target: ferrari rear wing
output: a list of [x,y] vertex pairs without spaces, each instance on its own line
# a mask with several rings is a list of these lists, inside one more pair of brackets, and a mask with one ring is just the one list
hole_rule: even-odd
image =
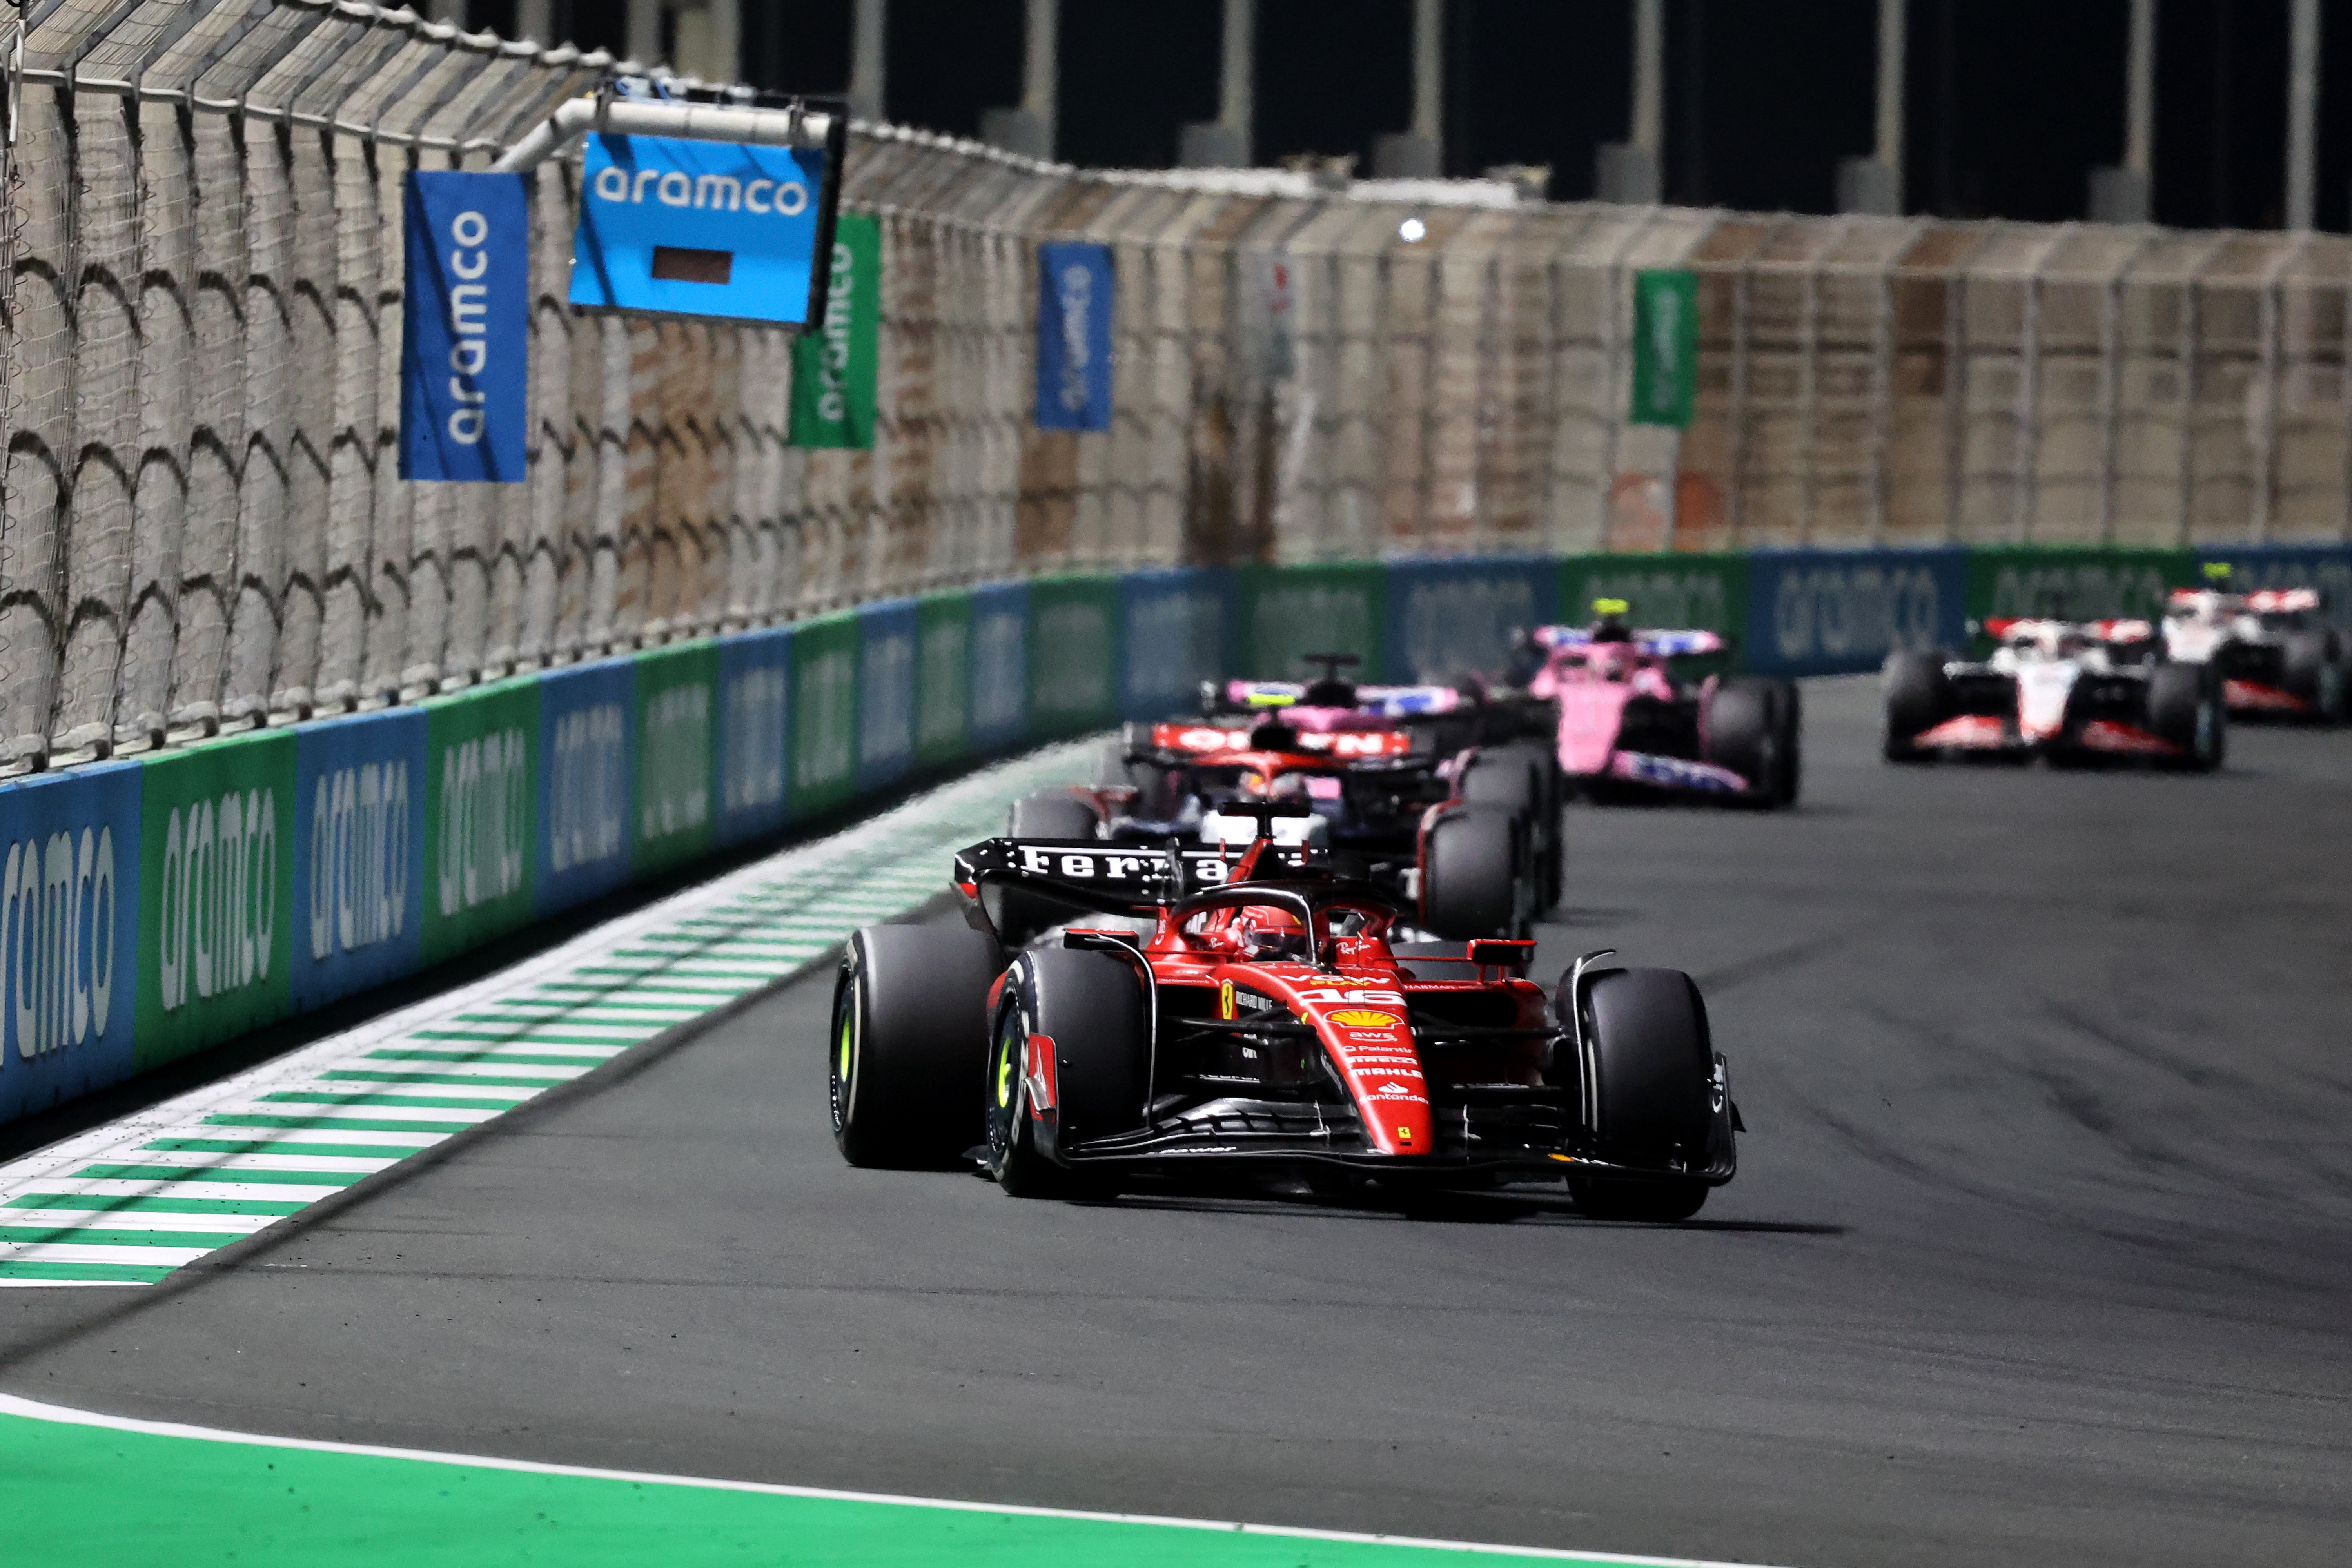
[[[971,846],[956,855],[953,880],[966,898],[978,901],[982,885],[1013,886],[1075,908],[1104,914],[1150,917],[1155,911],[1228,883],[1240,858],[1218,848],[1129,847],[1094,839],[1044,840],[999,837]],[[1311,847],[1259,843],[1255,880],[1328,872],[1325,858]]]

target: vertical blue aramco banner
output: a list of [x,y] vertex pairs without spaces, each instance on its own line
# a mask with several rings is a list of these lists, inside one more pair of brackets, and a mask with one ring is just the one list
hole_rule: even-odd
[[1108,247],[1095,243],[1058,242],[1040,246],[1041,280],[1038,331],[1036,424],[1040,429],[1105,431],[1110,427],[1113,404],[1112,324],[1116,292],[1112,256]]
[[588,138],[570,298],[576,305],[801,324],[808,321],[825,158],[824,151],[598,133]]
[[529,220],[522,175],[415,170],[405,176],[406,268],[399,474],[404,479],[517,483],[527,478],[527,412]]

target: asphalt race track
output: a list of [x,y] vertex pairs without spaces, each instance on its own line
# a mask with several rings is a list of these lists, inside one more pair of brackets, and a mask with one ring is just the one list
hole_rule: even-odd
[[1541,1191],[1402,1213],[1252,1198],[1143,1196],[1092,1206],[1013,1201],[969,1176],[851,1172],[824,1128],[822,981],[803,982],[635,1069],[609,1074],[307,1224],[153,1290],[12,1290],[0,1299],[0,1390],[105,1411],[293,1436],[862,1489],[1781,1564],[2339,1563],[2352,1531],[2352,735],[2238,728],[2221,778],[1880,763],[1873,679],[1809,687],[1807,800],[1784,817],[1675,809],[1573,809],[1569,901],[1544,934],[1542,977],[1594,946],[1698,974],[1748,1125],[1739,1179],[1687,1226],[1596,1226]]

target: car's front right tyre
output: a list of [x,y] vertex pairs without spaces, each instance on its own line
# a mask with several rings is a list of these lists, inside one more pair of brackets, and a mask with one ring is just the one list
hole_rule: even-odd
[[1116,1184],[1107,1177],[1069,1169],[1066,1156],[1083,1140],[1138,1129],[1144,1123],[1150,1064],[1150,1010],[1137,960],[1097,950],[1048,947],[1024,952],[1007,975],[981,1089],[990,1172],[1013,1196],[1106,1195]]

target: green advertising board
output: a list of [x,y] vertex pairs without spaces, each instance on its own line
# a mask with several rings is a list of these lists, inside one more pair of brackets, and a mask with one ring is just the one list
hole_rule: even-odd
[[1240,666],[1230,674],[1250,679],[1296,679],[1305,672],[1304,655],[1349,652],[1359,657],[1361,679],[1378,679],[1385,668],[1385,632],[1388,622],[1388,573],[1372,563],[1284,567],[1247,566],[1236,572]]
[[2198,584],[2200,557],[2189,550],[2020,547],[1973,548],[1969,553],[1966,614],[1972,620],[2015,616],[2092,619],[2116,616],[2157,616],[2168,589]]
[[875,437],[882,250],[879,225],[871,217],[843,213],[836,223],[827,304],[821,327],[794,340],[789,438],[793,445],[816,448],[871,449]]
[[297,742],[292,731],[279,730],[225,739],[161,754],[143,764],[141,784],[141,883],[134,1066],[139,1071],[271,1023],[290,1011]]
[[1737,650],[1745,641],[1749,602],[1748,559],[1746,555],[1658,552],[1569,557],[1559,563],[1559,615],[1565,624],[1580,625],[1595,617],[1594,602],[1610,598],[1628,603],[1631,620],[1640,626],[1668,629],[1695,628],[1722,633]]
[[421,963],[429,966],[525,924],[532,918],[536,863],[541,693],[535,679],[524,677],[426,701],[425,891],[421,929]]
[[860,626],[855,614],[837,614],[803,623],[794,628],[792,660],[790,809],[795,818],[818,814],[847,802],[855,789],[858,738]]
[[635,817],[632,826],[632,876],[641,876],[700,857],[711,847],[718,740],[716,722],[720,660],[716,642],[705,639],[641,652],[635,656],[637,737]]
[[972,602],[968,592],[953,591],[927,595],[917,602],[917,644],[915,743],[918,764],[927,768],[952,763],[966,755],[971,747],[972,645]]
[[1029,679],[1028,713],[1031,734],[1037,737],[1068,734],[1117,721],[1120,641],[1118,579],[1107,576],[1067,576],[1039,579],[1031,584],[1027,657]]
[[1633,423],[1686,428],[1692,423],[1695,409],[1698,333],[1697,277],[1688,270],[1642,270],[1634,274],[1634,318],[1633,345]]

